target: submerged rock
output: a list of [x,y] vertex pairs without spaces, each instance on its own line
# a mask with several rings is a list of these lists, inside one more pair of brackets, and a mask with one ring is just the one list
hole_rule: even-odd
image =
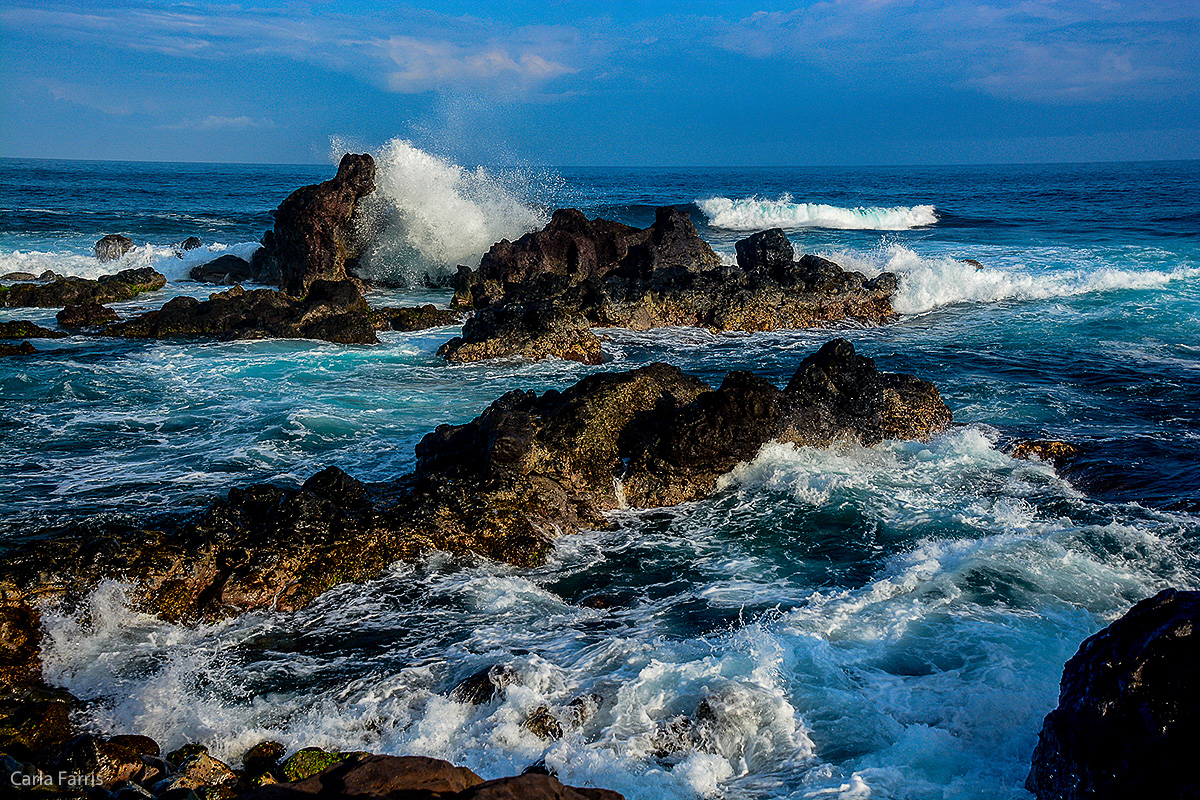
[[67,334],[42,327],[29,321],[9,321],[0,323],[0,339],[18,339],[41,338],[53,339],[64,338]]
[[455,311],[436,308],[432,303],[417,307],[381,307],[372,309],[371,316],[377,330],[416,331],[459,324],[461,320]]
[[545,228],[512,242],[501,241],[484,256],[477,271],[461,268],[455,280],[455,306],[476,309],[476,316],[465,325],[463,335],[449,342],[438,352],[450,361],[469,361],[506,356],[542,357],[554,356],[594,363],[601,361],[599,342],[588,328],[617,326],[641,330],[678,324],[720,330],[756,331],[808,327],[846,319],[874,325],[896,318],[889,301],[897,282],[890,272],[871,279],[809,254],[796,261],[790,242],[780,229],[759,233],[737,243],[738,266],[724,266],[697,233],[688,215],[675,207],[658,208],[654,225],[642,230],[604,220],[588,220],[578,210],[559,210]]
[[1168,589],[1138,604],[1106,629],[1086,640],[1064,668],[1058,707],[1046,717],[1025,786],[1041,800],[1114,800],[1138,797],[1179,799],[1200,797],[1200,779],[1195,770],[1196,741],[1200,741],[1200,593]]
[[717,390],[671,366],[657,363],[628,372],[592,374],[563,392],[512,391],[498,399],[469,424],[440,426],[417,445],[415,471],[388,483],[365,485],[333,467],[314,475],[299,489],[263,484],[233,490],[196,519],[166,522],[154,529],[116,528],[63,534],[34,546],[14,548],[0,567],[0,577],[50,596],[80,596],[104,577],[128,579],[141,606],[169,620],[222,617],[257,608],[297,609],[336,584],[373,578],[397,560],[412,559],[433,549],[476,554],[518,565],[540,564],[555,537],[607,524],[604,512],[622,507],[653,508],[701,498],[715,488],[717,478],[773,440],[823,447],[843,438],[871,444],[886,438],[927,438],[944,428],[951,418],[935,387],[912,376],[883,373],[844,340],[834,340],[803,361],[783,390],[751,373],[730,372]]
[[123,270],[113,275],[105,275],[95,280],[88,279],[56,277],[51,283],[21,283],[0,289],[0,305],[11,307],[63,307],[88,303],[103,304],[128,300],[142,293],[161,289],[166,283],[166,277],[149,267]]
[[182,241],[176,244],[175,248],[180,251],[184,252],[199,248],[203,246],[203,242],[196,236],[189,236]]
[[304,299],[295,299],[275,290],[265,289],[246,291],[239,286],[210,296],[205,302],[189,296],[174,297],[160,309],[107,327],[103,334],[131,338],[199,338],[225,340],[275,338],[308,338],[348,344],[378,342],[369,315],[369,310],[356,285],[350,281],[319,281],[312,283]]
[[37,349],[28,341],[24,341],[17,345],[0,344],[0,357],[10,357],[30,355],[37,353]]
[[274,213],[275,227],[263,239],[263,247],[254,253],[252,264],[259,281],[276,284],[289,295],[303,296],[315,280],[341,281],[351,277],[348,268],[353,266],[359,254],[353,227],[353,221],[358,202],[375,189],[375,162],[370,154],[348,154],[342,157],[336,176],[320,184],[301,187],[287,197]]
[[250,263],[244,259],[230,254],[226,254],[206,263],[194,267],[189,274],[190,279],[197,282],[224,285],[232,285],[250,281],[254,279],[255,273]]
[[120,317],[114,310],[106,306],[93,302],[68,306],[56,315],[56,320],[61,327],[68,328],[79,328],[97,326],[117,321]]
[[94,252],[97,258],[102,262],[117,260],[134,248],[134,243],[129,237],[118,234],[108,234],[97,241],[94,246]]
[[1051,463],[1057,463],[1069,460],[1079,455],[1081,451],[1079,447],[1070,443],[1054,440],[1015,440],[1004,450],[1014,458],[1035,459]]

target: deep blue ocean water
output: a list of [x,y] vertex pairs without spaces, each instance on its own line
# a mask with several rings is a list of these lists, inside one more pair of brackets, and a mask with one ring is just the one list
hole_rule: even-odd
[[[959,425],[931,442],[819,450],[772,445],[728,476],[716,497],[680,508],[614,515],[615,529],[562,539],[548,565],[532,571],[435,555],[367,584],[338,588],[299,614],[258,613],[211,626],[174,627],[128,609],[121,585],[106,582],[83,613],[48,613],[47,677],[90,700],[97,729],[147,733],[168,746],[199,739],[232,761],[258,740],[440,756],[498,777],[543,759],[567,782],[610,786],[634,798],[1019,798],[1042,716],[1054,707],[1061,668],[1083,639],[1164,586],[1199,588],[1200,482],[1200,163],[797,169],[465,169],[395,141],[377,154],[380,188],[367,211],[385,230],[364,267],[370,277],[391,282],[372,302],[446,302],[449,294],[420,284],[545,221],[560,205],[645,226],[659,204],[682,204],[717,251],[732,261],[734,241],[760,228],[783,226],[796,247],[868,273],[898,273],[897,324],[742,335],[686,329],[603,332],[611,361],[596,368],[556,361],[445,365],[433,353],[455,330],[383,334],[377,347],[294,341],[210,343],[104,341],[80,336],[35,342],[39,355],[0,361],[0,537],[9,542],[91,514],[129,517],[199,508],[229,487],[266,479],[295,484],[332,463],[365,480],[394,478],[412,467],[414,443],[439,423],[467,421],[509,388],[565,388],[587,373],[667,360],[716,384],[728,369],[754,369],[783,385],[805,355],[839,335],[887,369],[911,372],[938,384]],[[248,255],[287,192],[332,175],[335,167],[0,161],[0,275],[16,270],[87,275],[150,263],[172,279],[163,292],[117,305],[122,314],[211,290],[185,280],[190,267],[228,251]],[[538,739],[520,725],[530,710],[594,693],[604,698],[596,717],[555,743]],[[499,701],[474,709],[448,698],[457,680],[495,662],[515,665],[524,680]],[[1014,437],[1052,437],[1082,445],[1085,455],[1067,468],[1009,458],[1001,446]],[[139,246],[116,265],[98,265],[90,247],[104,233],[127,233]],[[57,309],[0,309],[0,318],[52,323]],[[713,710],[681,738],[667,733],[703,701]],[[192,234],[207,244],[179,259],[169,245]],[[617,602],[601,611],[582,601],[599,593]]]

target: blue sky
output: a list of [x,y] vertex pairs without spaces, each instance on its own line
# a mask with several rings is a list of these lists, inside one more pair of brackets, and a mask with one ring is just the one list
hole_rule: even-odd
[[824,0],[804,3],[724,2],[430,2],[411,5],[360,0],[353,2],[131,3],[0,0],[0,156],[296,163],[328,160],[332,140],[365,149],[397,136],[465,163],[579,165],[802,165],[948,163],[1200,158],[1200,3],[1195,0]]

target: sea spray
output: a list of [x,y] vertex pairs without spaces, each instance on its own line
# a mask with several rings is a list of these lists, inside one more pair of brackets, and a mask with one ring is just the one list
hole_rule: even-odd
[[790,195],[786,194],[776,200],[754,197],[737,199],[714,197],[695,201],[712,227],[743,231],[756,231],[776,227],[788,229],[821,228],[852,230],[903,230],[936,224],[937,220],[934,205],[883,207],[865,207],[845,208],[824,204],[796,203]]
[[395,285],[417,285],[428,277],[436,281],[452,275],[458,264],[474,266],[493,243],[505,238],[513,239],[548,222],[548,215],[520,196],[522,187],[514,186],[499,173],[482,168],[468,169],[432,155],[401,139],[392,139],[377,153],[377,191],[361,203],[362,234],[370,241],[360,269],[368,280]]

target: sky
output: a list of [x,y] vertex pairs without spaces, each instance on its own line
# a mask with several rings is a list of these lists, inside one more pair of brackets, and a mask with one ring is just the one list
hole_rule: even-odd
[[370,0],[214,3],[0,0],[0,157],[288,163],[325,162],[334,148],[373,149],[395,136],[466,164],[728,166],[1002,163],[1200,158],[1200,2],[1196,0],[823,0],[816,2],[513,2],[453,0],[408,4]]

